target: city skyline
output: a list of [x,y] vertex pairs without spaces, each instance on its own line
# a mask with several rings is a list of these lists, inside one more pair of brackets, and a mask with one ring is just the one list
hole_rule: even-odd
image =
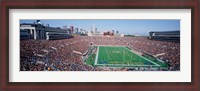
[[[80,20],[72,19],[54,20],[55,19],[43,20],[41,18],[41,21],[44,25],[49,24],[50,27],[62,27],[67,25],[67,27],[74,26],[74,28],[85,29],[83,30],[90,31],[92,27],[93,28],[94,24],[96,29],[97,27],[97,31],[103,32],[106,31],[113,31],[111,30],[119,31],[120,34],[141,35],[148,35],[150,31],[170,31],[179,30],[180,32],[180,20],[121,20],[117,19],[113,20],[95,19],[91,20]],[[26,19],[28,20],[20,20],[20,24],[25,23],[32,23],[37,20]]]

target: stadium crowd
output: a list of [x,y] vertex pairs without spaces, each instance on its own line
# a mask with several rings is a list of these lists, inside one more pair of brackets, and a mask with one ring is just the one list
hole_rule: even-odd
[[21,40],[20,43],[20,70],[23,71],[50,71],[54,70],[61,71],[98,71],[102,70],[107,71],[131,70],[127,68],[114,68],[89,66],[83,61],[82,60],[82,55],[87,52],[91,45],[109,45],[116,46],[114,45],[121,46],[129,46],[135,50],[144,53],[148,53],[155,56],[159,54],[164,54],[156,57],[168,63],[169,65],[168,70],[180,70],[180,43],[170,42],[160,41],[150,40],[145,37],[100,37],[78,36],[74,36],[73,38],[58,40]]

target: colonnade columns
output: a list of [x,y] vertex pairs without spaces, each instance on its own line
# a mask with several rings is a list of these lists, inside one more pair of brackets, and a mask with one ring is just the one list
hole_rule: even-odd
[[36,28],[35,30],[34,28],[34,38],[36,41],[37,37]]

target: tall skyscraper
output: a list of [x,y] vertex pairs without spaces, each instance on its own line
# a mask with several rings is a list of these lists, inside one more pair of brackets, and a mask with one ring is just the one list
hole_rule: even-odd
[[98,33],[97,28],[95,28],[95,33]]
[[112,30],[113,35],[115,32],[115,30]]
[[88,32],[90,33],[94,32],[92,31],[93,27],[91,25],[91,30]]
[[70,26],[70,29],[71,33],[74,33],[74,27],[72,26]]
[[70,27],[67,27],[67,30],[69,34],[71,34],[71,30]]
[[75,33],[78,34],[79,32],[78,28],[75,28]]
[[63,29],[67,29],[67,25],[65,25],[64,24]]
[[119,31],[117,29],[116,34],[119,34]]
[[95,29],[95,24],[93,24],[92,27],[92,33],[96,33],[96,29],[95,31],[96,27]]

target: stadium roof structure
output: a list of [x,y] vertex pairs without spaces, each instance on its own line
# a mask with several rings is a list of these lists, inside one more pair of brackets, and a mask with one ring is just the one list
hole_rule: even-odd
[[57,32],[55,31],[67,32],[67,30],[66,29],[62,29],[59,27],[53,27],[45,26],[41,24],[37,24],[36,22],[36,24],[32,23],[24,23],[20,24],[20,27],[32,27],[43,28],[47,30],[48,31],[53,31]]

